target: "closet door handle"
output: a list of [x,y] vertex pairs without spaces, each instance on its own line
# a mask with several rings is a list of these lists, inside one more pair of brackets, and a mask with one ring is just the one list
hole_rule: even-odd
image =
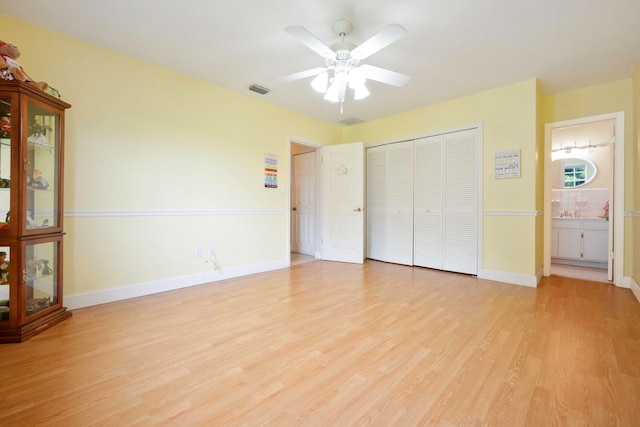
[[353,210],[355,212],[361,212],[362,210],[359,206],[358,208]]

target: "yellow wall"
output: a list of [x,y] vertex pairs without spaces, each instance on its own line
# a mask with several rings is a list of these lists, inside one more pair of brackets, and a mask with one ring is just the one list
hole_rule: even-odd
[[[536,91],[536,202],[535,204],[537,212],[544,212],[544,173],[546,165],[545,162],[545,139],[544,124],[542,118],[542,92],[539,81],[537,82]],[[545,224],[543,215],[536,216],[536,225],[535,238],[536,242],[535,263],[536,266],[542,266],[544,262],[544,228]]]
[[[362,141],[366,144],[383,141],[396,140],[479,122],[483,124],[483,211],[508,211],[512,215],[485,215],[483,219],[483,269],[533,276],[542,267],[542,260],[536,256],[536,221],[533,215],[518,215],[523,211],[531,212],[537,209],[537,153],[536,116],[537,82],[533,79],[415,110],[346,128],[344,132],[344,142]],[[521,149],[521,178],[494,180],[494,152],[511,149]]]
[[[628,79],[610,83],[543,97],[543,124],[617,112],[625,112],[625,159],[629,158],[628,154],[632,152],[634,144],[629,142],[633,141],[632,99],[632,80]],[[634,162],[625,162],[625,210],[630,209],[633,198],[633,190],[634,185],[633,178]]]
[[[619,111],[625,111],[627,152],[635,161],[627,162],[625,209],[639,208],[638,129],[640,118],[632,115],[634,105],[640,110],[640,71],[631,79],[557,95],[541,96],[537,81],[533,79],[343,129],[252,98],[229,91],[108,50],[0,15],[3,38],[18,45],[22,52],[21,64],[35,79],[49,81],[73,107],[68,111],[65,195],[65,294],[77,294],[201,273],[209,269],[202,259],[193,258],[193,248],[214,246],[220,268],[263,264],[287,258],[288,216],[288,192],[263,188],[264,154],[273,152],[279,156],[279,184],[289,188],[289,137],[326,144],[362,141],[368,143],[401,139],[475,123],[483,123],[483,269],[532,276],[542,268],[543,218],[532,213],[543,210],[544,124],[564,120]],[[521,149],[521,178],[496,180],[493,176],[493,153],[511,149]],[[627,270],[639,265],[640,248],[628,238]],[[625,232],[631,231],[634,218],[627,218]],[[635,243],[640,241],[640,226],[635,226]],[[635,267],[634,276],[638,283],[640,267]]]
[[631,274],[636,284],[640,285],[640,65],[637,66],[633,79],[633,113],[631,121],[633,124],[633,135],[629,145],[635,150],[630,158],[635,159],[635,166],[633,178],[634,186],[633,190],[634,198],[633,208],[634,216],[630,219],[631,227],[630,235],[633,235],[633,256],[631,261],[633,268]]
[[[207,272],[210,267],[201,259],[194,258],[194,248],[214,246],[219,266],[223,268],[261,264],[287,259],[289,160],[289,138],[293,136],[324,144],[341,142],[341,128],[167,70],[0,14],[3,39],[18,45],[22,54],[20,64],[36,80],[44,80],[61,92],[63,99],[73,105],[66,116],[65,221],[65,295],[74,294]],[[279,184],[288,190],[264,189],[264,157],[267,152],[277,154],[279,159]]]
[[[542,97],[543,107],[542,111],[544,124],[623,111],[625,115],[625,163],[624,168],[625,174],[624,181],[625,185],[624,210],[627,211],[633,209],[633,195],[637,187],[634,177],[636,167],[634,142],[633,97],[633,83],[631,79],[623,80],[554,95]],[[633,256],[634,252],[632,239],[625,238],[625,275],[630,275],[633,267]],[[625,217],[624,236],[632,236],[631,218]]]

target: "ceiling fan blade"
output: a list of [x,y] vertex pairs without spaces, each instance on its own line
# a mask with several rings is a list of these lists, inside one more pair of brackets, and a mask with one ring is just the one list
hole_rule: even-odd
[[402,87],[408,83],[410,79],[410,76],[404,74],[370,65],[363,65],[358,68],[363,71],[365,75],[368,79],[373,80],[398,87]]
[[321,73],[327,69],[324,67],[318,67],[311,69],[280,77],[280,78],[276,79],[277,82],[286,83],[297,80],[317,75]]
[[287,33],[294,37],[306,46],[323,57],[331,59],[335,59],[335,53],[331,49],[318,39],[304,27],[297,25],[299,26],[290,26],[284,29]]
[[397,24],[390,24],[372,37],[351,51],[351,56],[361,60],[373,54],[401,38],[407,33],[405,28]]

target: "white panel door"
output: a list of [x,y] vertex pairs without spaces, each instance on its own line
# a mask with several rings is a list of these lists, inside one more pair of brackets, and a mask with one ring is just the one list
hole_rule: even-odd
[[313,152],[301,154],[293,156],[294,185],[294,189],[292,205],[292,251],[308,255],[314,255],[316,248],[315,228],[316,220],[316,154],[314,150]]
[[387,203],[387,254],[386,261],[400,264],[413,265],[413,141],[388,144]]
[[476,129],[444,134],[444,185],[443,224],[444,238],[443,269],[446,270],[477,275],[477,259],[478,254],[477,239],[478,196],[477,185],[478,179],[477,152],[478,146]]
[[443,182],[443,135],[433,136],[434,137],[423,138],[415,141],[415,180],[414,203],[414,265],[438,269],[443,269],[443,221],[442,212],[443,194],[442,190]]
[[358,263],[363,263],[364,257],[364,148],[362,143],[354,143],[323,147],[322,151],[323,195],[323,259],[327,260]]
[[367,219],[367,257],[373,259],[385,261],[387,256],[387,241],[386,237],[387,233],[386,217],[387,203],[387,145],[372,147],[367,149],[367,209],[366,213]]

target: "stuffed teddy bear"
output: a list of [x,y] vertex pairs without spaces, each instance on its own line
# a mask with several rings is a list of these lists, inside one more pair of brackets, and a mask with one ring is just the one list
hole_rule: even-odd
[[36,82],[27,75],[17,61],[17,59],[20,55],[18,48],[14,45],[5,42],[0,40],[0,78],[7,80],[17,80],[29,83],[41,90],[45,91],[49,85],[45,82]]

